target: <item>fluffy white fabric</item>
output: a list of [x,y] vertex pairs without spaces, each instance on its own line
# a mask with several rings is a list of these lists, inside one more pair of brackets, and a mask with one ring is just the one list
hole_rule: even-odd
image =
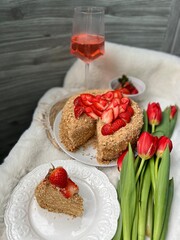
[[[90,80],[94,88],[105,88],[109,86],[109,80],[122,74],[130,75],[141,79],[145,82],[147,87],[144,101],[139,104],[146,106],[149,101],[159,101],[163,107],[175,103],[180,105],[180,59],[176,57],[164,53],[124,46],[106,42],[106,52],[104,56],[93,62],[90,66]],[[77,60],[68,72],[65,78],[64,88],[55,88],[51,89],[41,98],[33,116],[33,120],[31,126],[25,131],[4,162],[0,167],[0,174],[1,178],[0,185],[0,239],[6,239],[4,220],[4,211],[9,198],[14,188],[22,177],[34,168],[40,164],[59,159],[68,159],[69,157],[64,153],[56,149],[49,140],[46,135],[46,130],[43,124],[44,119],[43,115],[47,113],[51,106],[57,101],[66,97],[79,88],[83,87],[84,83],[84,62]],[[175,194],[173,203],[172,214],[168,239],[175,240],[180,236],[180,209],[179,205],[180,197],[180,179],[179,175],[180,163],[179,159],[180,153],[178,137],[180,133],[180,129],[178,126],[173,137],[174,148],[172,154],[172,160],[171,173],[174,177],[175,183]],[[114,168],[107,168],[103,170],[113,184],[116,185],[119,174],[115,166]]]

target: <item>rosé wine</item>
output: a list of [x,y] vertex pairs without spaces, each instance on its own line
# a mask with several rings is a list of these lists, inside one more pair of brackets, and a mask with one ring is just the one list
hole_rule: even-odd
[[76,56],[82,60],[87,63],[89,63],[100,56],[104,54],[104,36],[87,34],[85,33],[81,33],[83,34],[74,35],[72,36],[71,41],[71,54],[75,55]]

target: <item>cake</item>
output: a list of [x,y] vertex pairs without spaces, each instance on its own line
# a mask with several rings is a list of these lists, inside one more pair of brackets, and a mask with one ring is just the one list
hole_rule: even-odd
[[82,93],[76,94],[68,99],[62,111],[62,115],[59,128],[60,130],[60,138],[66,149],[73,152],[74,151],[85,144],[92,136],[96,135],[97,139],[97,159],[99,163],[109,163],[110,161],[117,160],[118,156],[126,149],[129,143],[133,145],[136,143],[143,124],[143,116],[142,111],[136,102],[128,98],[123,96],[119,90],[110,91],[106,90],[92,90]]
[[76,217],[81,216],[82,216],[83,212],[83,200],[81,196],[79,194],[79,188],[76,183],[75,183],[69,178],[67,173],[65,169],[62,167],[53,168],[55,167],[51,168],[48,173],[45,177],[37,186],[35,190],[35,196],[38,203],[40,207],[46,209],[51,212],[60,213],[62,213]]

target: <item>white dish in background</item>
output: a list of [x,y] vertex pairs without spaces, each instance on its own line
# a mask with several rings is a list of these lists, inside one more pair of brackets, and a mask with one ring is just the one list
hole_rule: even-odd
[[68,174],[79,186],[80,194],[83,198],[84,202],[84,213],[82,217],[74,218],[64,214],[58,213],[53,213],[39,207],[34,196],[34,191],[39,182],[43,179],[51,167],[51,163],[43,164],[36,168],[22,179],[13,191],[5,212],[5,217],[6,231],[8,240],[57,240],[61,239],[66,240],[80,240],[93,239],[110,240],[114,236],[117,226],[117,220],[119,216],[120,209],[116,191],[113,185],[109,181],[105,174],[95,168],[77,162],[72,160],[59,160],[52,162],[55,167],[62,166],[67,170]]
[[78,161],[88,165],[102,167],[110,167],[117,166],[117,162],[116,161],[112,161],[108,164],[101,164],[97,161],[96,156],[96,150],[92,144],[87,143],[86,146],[83,146],[78,149],[74,152],[68,151],[65,147],[63,143],[61,141],[59,132],[60,132],[59,126],[61,119],[61,110],[57,115],[55,119],[53,127],[53,131],[54,137],[57,143],[64,152],[71,157]]
[[[132,82],[133,85],[137,88],[138,92],[137,94],[124,94],[124,96],[126,96],[136,101],[140,101],[143,100],[146,87],[144,82],[141,80],[137,78],[131,76],[127,76],[130,82]],[[120,77],[120,76],[110,81],[109,87],[114,90],[117,89],[117,88],[119,85],[120,84],[118,80]]]

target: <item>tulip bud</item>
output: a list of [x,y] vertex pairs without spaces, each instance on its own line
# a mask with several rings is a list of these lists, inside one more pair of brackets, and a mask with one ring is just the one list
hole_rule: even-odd
[[170,120],[173,119],[177,111],[177,107],[174,105],[172,106],[170,106]]
[[169,149],[170,153],[173,147],[172,142],[173,141],[169,140],[171,139],[165,136],[161,136],[158,140],[156,155],[159,157],[162,157],[162,155],[168,145]]
[[147,132],[143,132],[140,136],[137,143],[137,150],[138,154],[141,158],[145,160],[149,159],[155,154],[157,147],[158,138],[155,136],[154,136]]
[[[150,104],[149,102],[148,106],[147,111],[148,120],[150,125],[154,126],[159,125],[162,119],[162,111],[160,106],[159,103],[152,103]],[[154,133],[154,130],[153,131]]]
[[125,156],[128,151],[129,150],[125,150],[119,157],[117,161],[117,166],[119,171],[121,171],[122,164]]

